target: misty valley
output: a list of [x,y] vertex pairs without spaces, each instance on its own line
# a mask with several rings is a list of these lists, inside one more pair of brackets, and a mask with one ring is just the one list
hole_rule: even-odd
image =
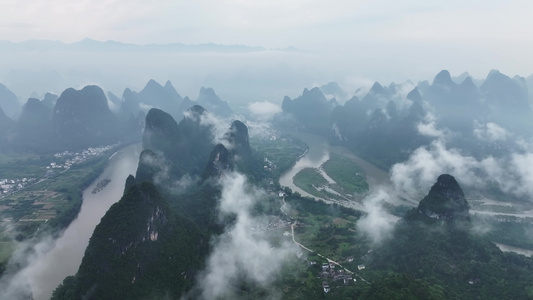
[[119,97],[97,85],[69,88],[59,94],[37,93],[25,101],[0,83],[0,299],[457,299],[533,299],[533,93],[533,78],[510,77],[494,69],[484,79],[475,79],[466,73],[454,77],[445,69],[427,81],[383,84],[377,83],[345,89],[335,82],[305,88],[301,94],[249,103],[221,98],[213,88],[202,86],[196,99],[181,95],[169,80],[164,85],[151,78],[139,92],[128,86]]

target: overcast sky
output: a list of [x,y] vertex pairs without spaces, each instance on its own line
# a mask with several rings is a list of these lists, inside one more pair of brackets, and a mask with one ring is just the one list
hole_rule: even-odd
[[467,70],[477,78],[484,78],[491,69],[497,69],[511,76],[516,75],[529,76],[533,71],[533,60],[529,58],[533,50],[533,1],[450,0],[444,1],[418,0],[289,0],[249,1],[243,0],[198,0],[192,1],[170,0],[144,1],[136,0],[3,0],[0,12],[0,40],[21,41],[32,39],[45,39],[73,42],[88,38],[140,44],[157,43],[178,43],[193,44],[204,43],[237,44],[275,48],[294,47],[323,55],[324,62],[334,65],[341,61],[374,80],[384,79],[383,73],[393,73],[399,75],[391,78],[431,79],[440,69],[448,69],[455,76]]
[[523,41],[531,44],[531,36],[533,5],[531,1],[452,0],[442,1],[412,0],[337,0],[333,1],[315,0],[274,0],[266,1],[222,0],[200,0],[190,1],[168,0],[149,1],[133,0],[46,0],[3,0],[0,12],[0,37],[7,40],[18,41],[30,39],[48,39],[72,42],[88,37],[99,40],[114,40],[136,43],[210,43],[262,45],[269,47],[283,47],[289,45],[304,47],[314,47],[322,43],[351,44],[359,40],[414,40],[460,42],[471,44],[494,45],[500,42],[516,42]]

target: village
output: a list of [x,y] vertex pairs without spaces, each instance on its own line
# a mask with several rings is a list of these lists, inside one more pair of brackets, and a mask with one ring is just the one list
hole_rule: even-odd
[[38,178],[30,178],[22,177],[24,178],[6,179],[0,179],[0,194],[8,194],[22,189],[29,184],[33,183],[38,180],[36,179]]
[[[300,222],[289,217],[284,209],[286,193],[282,190],[276,190],[270,187],[270,194],[279,197],[283,203],[280,209],[285,216],[285,219],[278,217],[271,217],[268,224],[264,224],[257,227],[252,227],[251,230],[263,230],[263,231],[280,229],[290,227],[290,231],[284,231],[282,235],[286,238],[292,238],[292,240],[298,247],[296,254],[297,258],[305,260],[310,267],[320,265],[316,260],[309,260],[309,257],[304,253],[308,253],[314,257],[319,257],[327,262],[322,262],[320,270],[315,276],[322,278],[322,288],[325,293],[329,293],[334,284],[336,288],[356,283],[358,277],[363,283],[368,283],[360,274],[367,267],[363,264],[357,265],[357,270],[359,274],[352,271],[343,266],[339,263],[307,247],[296,241],[294,228],[298,226],[306,226]],[[354,263],[354,256],[348,256],[343,261],[347,263]],[[373,251],[370,249],[361,259],[367,260],[369,254]],[[270,166],[275,168],[275,165],[271,164]]]
[[110,145],[98,147],[90,147],[80,152],[76,152],[74,153],[69,151],[65,151],[60,153],[55,153],[54,157],[58,159],[65,159],[63,164],[54,162],[50,163],[50,166],[47,166],[47,169],[69,169],[72,165],[79,164],[92,158],[97,157],[103,154],[103,153],[116,147],[119,144]]
[[44,168],[43,177],[41,178],[35,178],[33,177],[29,178],[25,177],[19,178],[4,178],[0,179],[0,199],[6,196],[22,190],[33,184],[39,183],[57,174],[57,172],[64,172],[71,168],[74,165],[82,163],[92,158],[98,157],[110,150],[116,148],[117,144],[109,145],[98,147],[90,147],[80,152],[74,152],[66,151],[54,154],[53,157],[58,161],[51,162]]
[[[357,270],[359,273],[352,271],[341,265],[341,264],[310,249],[297,242],[294,237],[294,230],[292,233],[293,241],[299,246],[296,255],[298,258],[306,260],[310,268],[311,267],[319,265],[316,260],[308,260],[303,250],[305,250],[327,261],[322,263],[317,275],[322,281],[322,287],[325,293],[329,293],[333,285],[338,288],[347,285],[353,284],[357,282],[356,276],[364,283],[369,283],[359,274],[367,267],[363,264],[357,265]],[[345,258],[344,262],[351,263],[354,261],[353,255]],[[291,226],[294,227],[295,223]]]

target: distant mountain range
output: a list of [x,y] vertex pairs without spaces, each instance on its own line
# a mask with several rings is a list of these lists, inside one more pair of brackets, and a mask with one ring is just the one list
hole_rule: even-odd
[[87,38],[73,43],[65,43],[60,41],[42,40],[31,40],[20,42],[0,41],[0,52],[19,51],[79,51],[102,52],[144,52],[148,51],[157,52],[226,52],[256,52],[269,50],[282,51],[301,51],[293,47],[288,47],[281,49],[269,49],[264,47],[240,45],[225,45],[212,43],[194,44],[173,43],[167,44],[149,44],[141,45],[139,44],[125,43],[110,40],[106,41],[99,41]]
[[[468,74],[462,74],[460,78],[452,78],[448,70],[443,70],[437,74],[432,82],[426,81],[419,82],[416,86],[411,83],[405,85],[392,83],[384,87],[376,81],[365,95],[358,90],[353,97],[340,106],[334,98],[327,99],[326,94],[330,97],[341,97],[346,94],[336,83],[332,82],[319,88],[305,89],[302,95],[292,100],[288,96],[283,100],[282,113],[274,117],[274,124],[280,128],[291,128],[328,136],[332,142],[346,146],[363,157],[384,169],[388,169],[394,163],[405,160],[414,150],[446,132],[451,132],[450,145],[465,149],[471,155],[478,157],[489,155],[499,156],[505,154],[511,145],[501,140],[491,140],[485,143],[479,139],[479,124],[496,124],[504,134],[507,130],[526,136],[533,134],[533,113],[526,79],[519,76],[509,77],[493,69],[484,80],[475,82]],[[407,88],[411,89],[409,93],[401,92]]]
[[160,109],[176,120],[182,120],[188,109],[198,104],[205,108],[213,115],[225,118],[232,116],[234,112],[227,102],[220,99],[212,88],[201,88],[197,101],[192,101],[188,97],[182,98],[169,80],[163,86],[151,78],[139,93],[126,88],[121,98],[108,91],[107,96],[99,86],[87,86],[80,90],[76,90],[72,88],[67,89],[58,96],[47,92],[43,99],[29,98],[25,105],[21,107],[15,95],[5,85],[0,84],[0,147],[5,150],[39,152],[55,151],[79,148],[128,140],[139,140],[144,123],[146,114],[152,107]]
[[6,115],[12,119],[18,116],[18,113],[20,113],[20,104],[17,99],[17,96],[5,86],[2,84],[0,84],[0,106]]
[[183,113],[192,106],[196,104],[200,105],[213,114],[222,117],[229,117],[234,113],[226,101],[221,100],[212,88],[201,88],[197,100],[193,101],[188,97],[183,98],[175,89],[169,80],[163,86],[151,78],[142,90],[138,93],[129,89],[125,89],[121,101],[114,95],[109,98],[114,99],[119,107],[118,115],[126,119],[132,115],[136,116],[140,111],[147,113],[150,108],[158,108],[170,114],[176,120],[180,120],[184,117]]

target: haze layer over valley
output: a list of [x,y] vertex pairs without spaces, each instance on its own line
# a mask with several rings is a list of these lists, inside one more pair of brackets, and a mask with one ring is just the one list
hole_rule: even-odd
[[[285,275],[320,277],[330,285],[342,279],[346,283],[334,292],[368,296],[374,284],[388,284],[379,271],[390,267],[381,262],[366,276],[354,267],[363,265],[373,266],[373,257],[363,252],[393,241],[398,221],[420,200],[440,173],[449,173],[460,181],[468,201],[468,232],[496,242],[502,249],[527,252],[533,243],[529,233],[532,219],[528,212],[533,210],[526,168],[531,147],[531,111],[526,80],[520,77],[511,78],[493,69],[486,79],[474,82],[470,76],[452,78],[448,71],[440,71],[432,81],[383,85],[376,81],[366,93],[359,89],[342,105],[331,94],[348,95],[336,82],[303,90],[301,96],[284,98],[281,107],[270,101],[249,104],[247,113],[239,114],[211,88],[202,87],[196,101],[181,95],[169,80],[163,85],[151,79],[139,92],[126,88],[121,99],[95,86],[66,90],[60,95],[28,100],[17,121],[7,117],[3,145],[7,158],[17,160],[12,151],[34,152],[36,140],[24,140],[35,119],[26,115],[42,116],[40,126],[49,126],[49,135],[57,141],[39,150],[41,156],[66,149],[51,156],[61,160],[84,147],[117,141],[106,149],[118,149],[130,143],[142,140],[144,151],[140,154],[136,174],[125,181],[124,195],[105,215],[96,229],[76,275],[67,277],[53,295],[55,300],[88,294],[108,297],[119,291],[129,291],[131,297],[155,296],[182,297],[247,297],[252,294],[282,297],[305,294],[321,286],[312,279],[304,290],[288,288],[293,284],[278,280]],[[22,227],[22,218],[15,216],[14,197],[28,190],[39,193],[27,183],[4,190],[7,201],[6,220],[14,225],[15,231],[4,231],[6,237],[25,229],[12,244],[21,247],[6,265],[2,283],[13,297],[34,296],[44,300],[51,290],[33,276],[48,252],[53,253],[67,235],[71,219],[49,227],[46,222],[31,231]],[[161,246],[181,255],[175,257],[177,265],[187,263],[178,280],[174,269],[165,269],[160,258],[144,259]],[[59,174],[72,172],[75,163],[67,160],[63,163],[49,163],[45,179],[31,179],[41,185],[52,180],[61,181]],[[345,274],[325,275],[301,263],[313,264],[315,256],[343,265]],[[115,128],[103,135],[89,110],[105,112],[98,117]],[[312,227],[323,230],[346,230],[328,243],[320,242],[325,233],[313,233]],[[156,284],[147,273],[168,276],[183,283],[172,287],[163,281]],[[426,215],[431,219],[455,219],[431,205]],[[259,245],[248,259],[238,250],[251,243]],[[192,232],[188,244],[177,243],[173,235],[183,236],[182,229]],[[92,193],[107,189],[107,179],[98,179]],[[263,257],[270,268],[250,263],[256,255]],[[221,281],[221,270],[235,268],[234,275]],[[95,135],[80,144],[79,129]],[[312,216],[324,215],[320,221],[297,218],[301,213]],[[136,266],[120,263],[127,256],[136,261]],[[30,257],[20,253],[35,247],[39,249]],[[93,276],[105,270],[106,275],[119,280]],[[106,160],[94,160],[96,171]],[[454,288],[452,294],[464,294],[463,288]],[[71,130],[80,120],[88,125]],[[429,273],[411,274],[422,279]],[[334,215],[342,223],[330,223]],[[252,290],[243,289],[242,284],[251,285]],[[56,245],[54,241],[68,227]],[[330,247],[343,242],[343,248]],[[132,212],[122,216],[124,209]],[[82,168],[94,168],[85,163]],[[66,192],[58,187],[58,194]],[[52,221],[64,216],[58,214]]]
[[422,3],[418,1],[304,1],[255,3],[238,1],[160,1],[146,4],[137,1],[73,2],[59,0],[22,2],[7,0],[0,13],[0,299],[426,299],[528,299],[533,297],[533,69],[529,57],[533,47],[530,37],[532,3],[522,1]]

